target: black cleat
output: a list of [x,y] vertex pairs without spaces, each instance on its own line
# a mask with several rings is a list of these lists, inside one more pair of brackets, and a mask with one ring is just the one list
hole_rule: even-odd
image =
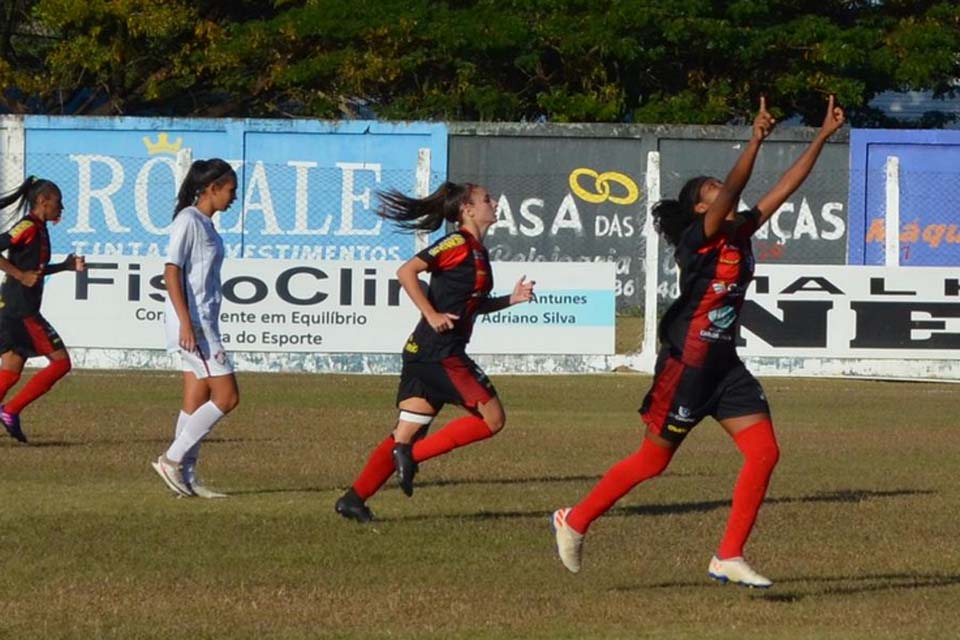
[[393,447],[392,454],[399,485],[405,495],[409,497],[413,495],[414,488],[413,481],[419,467],[413,459],[411,444],[398,443]]
[[5,411],[2,404],[0,406],[0,422],[2,422],[5,429],[10,436],[22,443],[27,443],[28,441],[21,428],[19,415],[15,414],[10,414]]
[[361,523],[366,523],[374,520],[374,515],[361,498],[357,495],[355,491],[351,488],[342,496],[337,501],[335,505],[335,511],[346,519],[351,519]]

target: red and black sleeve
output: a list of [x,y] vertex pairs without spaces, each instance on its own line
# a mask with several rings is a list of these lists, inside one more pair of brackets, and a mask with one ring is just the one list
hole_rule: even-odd
[[466,238],[460,232],[455,232],[444,237],[416,255],[428,264],[428,271],[433,272],[450,270],[460,264],[470,256],[471,250]]

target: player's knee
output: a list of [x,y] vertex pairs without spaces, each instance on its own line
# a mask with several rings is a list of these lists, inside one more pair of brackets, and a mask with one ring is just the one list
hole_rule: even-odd
[[506,423],[506,416],[501,412],[495,415],[485,417],[484,420],[492,433],[496,434],[504,428]]
[[231,412],[238,406],[240,400],[238,391],[233,391],[231,392],[222,394],[212,400],[224,414]]
[[756,447],[752,453],[756,463],[761,465],[766,468],[773,469],[780,459],[780,449],[778,444],[774,437],[766,440]]

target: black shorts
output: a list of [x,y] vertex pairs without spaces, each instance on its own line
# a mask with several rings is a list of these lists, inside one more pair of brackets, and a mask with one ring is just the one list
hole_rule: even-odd
[[479,366],[465,354],[448,356],[441,361],[427,362],[412,361],[403,363],[397,398],[398,406],[403,400],[416,397],[425,399],[438,411],[446,404],[455,404],[474,411],[478,404],[484,404],[497,395],[496,390],[487,376]]
[[755,414],[770,414],[770,409],[761,385],[740,361],[728,368],[710,369],[689,366],[662,350],[658,358],[652,387],[645,397],[640,411],[643,420],[652,431],[667,440],[674,442],[681,442],[690,431],[708,415],[720,420]]
[[43,316],[39,314],[23,317],[10,317],[6,314],[0,313],[0,353],[12,351],[24,358],[30,358],[38,356],[45,356],[64,348],[63,341],[56,331]]

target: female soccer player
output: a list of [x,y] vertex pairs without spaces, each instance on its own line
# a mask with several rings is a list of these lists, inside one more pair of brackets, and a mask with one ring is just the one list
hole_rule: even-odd
[[[445,220],[460,227],[404,263],[396,273],[403,289],[423,315],[402,350],[403,363],[397,399],[399,417],[393,433],[376,447],[354,484],[335,504],[336,512],[347,518],[367,523],[374,517],[365,503],[396,470],[400,487],[408,497],[413,493],[413,482],[419,463],[461,447],[490,437],[503,428],[506,416],[493,386],[482,370],[465,353],[477,314],[496,312],[532,298],[534,282],[521,277],[510,295],[490,298],[493,282],[488,253],[482,242],[489,227],[496,221],[496,207],[488,191],[479,185],[446,182],[429,196],[417,200],[396,192],[382,193],[379,214],[407,230],[437,230]],[[467,409],[468,415],[454,419],[433,435],[425,435],[433,419],[445,404],[455,404]],[[427,293],[422,290],[418,275],[426,271],[432,273]]]
[[662,200],[652,209],[656,228],[673,245],[680,270],[681,294],[668,310],[658,327],[661,345],[652,386],[640,409],[647,431],[639,451],[615,464],[579,504],[554,511],[551,521],[561,562],[573,573],[580,571],[583,539],[591,523],[640,482],[661,474],[690,430],[708,415],[714,417],[733,439],[745,460],[733,491],[732,509],[723,538],[707,569],[713,579],[761,588],[770,587],[771,581],[754,571],[743,559],[743,549],[765,495],[770,477],[780,455],[763,389],[738,358],[735,348],[736,323],[754,268],[750,237],[767,221],[808,176],[828,138],[842,126],[845,117],[831,95],[821,129],[811,144],[752,210],[736,212],[740,196],[752,172],[757,152],[775,123],[761,97],[760,109],[753,124],[753,136],[724,181],[702,176],[687,181],[676,200]]
[[50,245],[47,222],[59,223],[63,210],[61,190],[51,181],[30,176],[13,192],[0,198],[0,210],[16,203],[25,214],[10,230],[0,235],[0,251],[8,251],[7,258],[0,257],[0,269],[6,274],[0,290],[0,402],[20,378],[26,359],[43,355],[50,363],[34,375],[10,401],[0,406],[0,421],[10,436],[23,443],[28,441],[21,428],[20,414],[26,406],[49,391],[71,368],[70,358],[61,338],[40,312],[45,276],[63,271],[84,271],[85,258],[71,254],[61,263],[50,264]]
[[206,488],[195,473],[201,443],[219,420],[238,405],[239,393],[232,363],[221,342],[219,319],[222,295],[220,271],[224,255],[224,244],[212,221],[216,212],[227,210],[236,197],[237,177],[233,168],[224,160],[215,158],[193,162],[179,190],[164,271],[164,279],[168,293],[165,310],[165,329],[168,352],[180,352],[183,374],[183,404],[176,425],[175,438],[169,448],[152,465],[170,489],[179,495],[218,498],[226,496]]

